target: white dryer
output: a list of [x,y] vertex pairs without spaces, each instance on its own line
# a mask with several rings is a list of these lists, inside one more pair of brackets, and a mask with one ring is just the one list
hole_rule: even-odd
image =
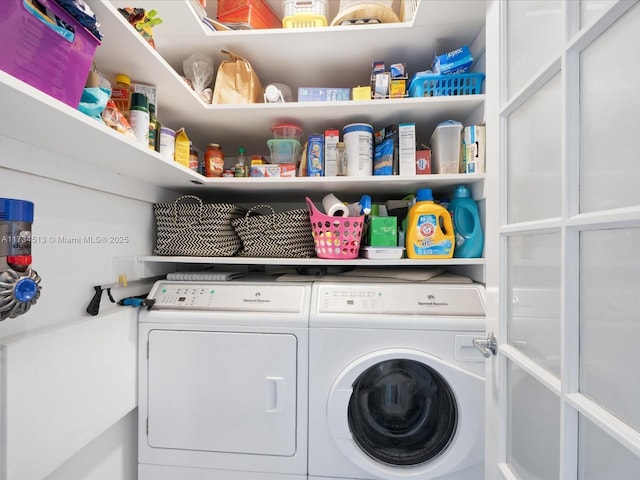
[[258,480],[307,479],[308,322],[311,284],[249,281],[204,282],[158,281],[147,297],[155,302],[151,309],[140,311],[139,323],[139,480],[199,480],[203,479],[230,480]]
[[309,337],[309,479],[460,480],[483,479],[484,431],[484,357],[473,345],[473,339],[485,337],[485,304],[483,287],[477,284],[319,283],[313,284]]

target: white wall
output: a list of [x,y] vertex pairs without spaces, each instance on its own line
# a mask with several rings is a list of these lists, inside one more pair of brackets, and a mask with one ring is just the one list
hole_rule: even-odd
[[[94,319],[86,313],[86,308],[94,292],[93,285],[117,283],[119,273],[126,273],[131,281],[137,276],[145,277],[163,273],[137,263],[134,256],[150,254],[155,239],[152,203],[175,198],[174,194],[149,185],[141,185],[107,171],[87,167],[77,160],[58,156],[0,135],[0,197],[29,200],[35,203],[32,252],[34,268],[42,278],[42,291],[39,301],[24,315],[0,322],[0,347],[53,330],[63,332],[71,326]],[[59,465],[52,465],[51,479],[83,480],[136,478],[136,403],[134,394],[131,409],[106,422],[104,431],[69,453],[69,458],[60,459]],[[5,406],[8,391],[0,391],[0,431],[0,439],[6,439],[6,425],[12,418],[3,418],[2,412],[12,411]],[[126,296],[144,293],[148,286],[118,288],[111,291],[116,301]],[[113,307],[104,294],[101,307],[101,315],[113,314],[113,308],[123,309],[132,307]],[[65,351],[65,355],[76,355],[78,366],[87,360],[80,355],[86,345],[78,345],[78,350]],[[135,356],[128,364],[128,373],[136,377]],[[7,446],[0,447],[0,467],[6,459]],[[73,378],[73,372],[60,372],[60,382]],[[64,438],[56,438],[56,431],[48,431],[45,435],[64,444]],[[57,395],[70,394],[79,385],[71,385]],[[0,385],[7,386],[4,373],[0,368]],[[98,403],[85,408],[98,410],[105,406]],[[61,141],[73,142],[73,131]],[[30,359],[45,365],[48,358]],[[8,468],[0,468],[0,478],[6,472]],[[90,151],[78,155],[91,155]],[[6,474],[7,480],[15,480]]]
[[77,455],[71,458],[45,479],[47,480],[65,480],[76,479],[99,480],[135,480],[137,476],[137,446],[135,432],[137,425],[137,410],[131,412],[120,421],[107,430],[102,435],[91,442]]

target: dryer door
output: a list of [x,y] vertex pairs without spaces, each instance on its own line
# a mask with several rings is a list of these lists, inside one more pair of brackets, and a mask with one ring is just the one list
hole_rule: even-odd
[[296,392],[297,338],[290,334],[195,331],[151,330],[148,335],[148,444],[155,448],[266,455],[291,456],[296,453]]
[[483,397],[484,379],[425,353],[407,349],[385,349],[360,358],[347,367],[333,385],[328,402],[328,418],[332,435],[342,452],[362,469],[378,478],[425,478],[455,471],[482,461],[482,449],[476,446],[482,444],[483,430]]

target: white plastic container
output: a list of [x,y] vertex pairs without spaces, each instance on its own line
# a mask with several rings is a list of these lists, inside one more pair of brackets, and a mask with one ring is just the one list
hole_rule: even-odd
[[347,176],[371,176],[373,173],[373,126],[363,123],[355,123],[347,125],[343,128],[343,140],[345,145],[345,149],[347,162]]
[[405,249],[404,247],[382,247],[366,246],[361,249],[361,253],[364,258],[371,259],[385,260],[392,259],[398,259],[402,258],[404,253]]
[[343,11],[353,7],[362,6],[363,4],[366,6],[376,4],[374,5],[390,8],[392,8],[393,0],[340,0],[340,11]]
[[292,91],[290,87],[284,84],[280,83],[271,83],[265,87],[264,92],[264,103],[278,103],[293,102],[293,96]]
[[283,17],[287,17],[297,15],[317,15],[326,17],[328,8],[328,0],[283,0],[282,5]]
[[160,134],[160,146],[159,150],[160,154],[172,160],[174,159],[175,147],[175,131],[169,128],[165,127],[161,127]]
[[431,136],[432,164],[432,171],[436,174],[454,174],[461,173],[461,147],[463,126],[460,122],[449,120],[438,125]]
[[148,146],[149,140],[149,129],[150,115],[148,107],[148,100],[146,95],[136,92],[131,95],[131,103],[129,115],[129,122],[136,138],[138,142]]

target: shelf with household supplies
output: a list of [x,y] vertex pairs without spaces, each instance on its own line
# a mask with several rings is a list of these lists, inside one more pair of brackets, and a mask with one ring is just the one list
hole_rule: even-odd
[[[211,31],[204,26],[189,0],[176,0],[159,4],[150,0],[142,0],[135,5],[156,9],[164,22],[153,29],[156,51],[127,23],[117,9],[129,3],[122,0],[103,1],[87,0],[98,17],[105,35],[95,57],[99,69],[106,78],[113,79],[117,73],[124,73],[137,82],[156,86],[158,94],[157,116],[161,123],[175,130],[184,127],[191,141],[202,153],[208,143],[220,143],[226,156],[233,157],[241,146],[250,154],[268,154],[267,141],[270,137],[270,127],[280,123],[297,123],[307,135],[357,122],[369,123],[380,128],[393,123],[416,123],[416,138],[422,143],[427,142],[436,125],[445,120],[482,116],[485,94],[439,97],[383,99],[359,101],[307,102],[240,104],[206,104],[182,79],[184,60],[194,53],[203,52],[212,57],[216,69],[226,57],[221,50],[229,51],[248,59],[264,86],[276,82],[287,83],[295,91],[302,86],[352,87],[369,84],[373,49],[377,58],[386,62],[403,61],[409,73],[429,68],[436,43],[441,50],[474,43],[484,25],[485,5],[472,0],[457,2],[454,9],[447,1],[418,2],[413,22],[377,25],[314,28],[229,31]],[[216,2],[210,0],[208,10],[215,9]],[[354,46],[345,50],[346,42]]]
[[[383,99],[341,102],[226,105],[205,104],[184,81],[179,72],[182,60],[195,51],[207,51],[216,57],[223,48],[248,57],[257,71],[264,72],[262,83],[276,82],[283,72],[297,80],[295,86],[309,84],[311,74],[320,85],[339,79],[346,86],[369,83],[372,52],[391,63],[401,51],[408,70],[425,68],[433,54],[436,39],[445,38],[439,49],[473,42],[483,32],[485,5],[474,0],[456,2],[455,9],[445,0],[419,2],[413,21],[396,24],[254,31],[208,32],[203,30],[189,0],[176,0],[159,4],[141,0],[141,6],[156,4],[167,12],[163,26],[172,26],[164,37],[159,26],[154,33],[159,50],[153,49],[126,21],[118,11],[120,0],[86,0],[100,20],[104,38],[94,57],[102,74],[110,78],[123,71],[136,81],[155,85],[158,90],[158,117],[172,127],[184,127],[196,146],[202,150],[210,142],[220,142],[230,153],[242,146],[249,151],[266,151],[271,125],[284,122],[297,122],[306,133],[341,127],[349,123],[367,122],[377,127],[403,122],[415,122],[418,142],[426,142],[437,124],[451,118],[479,122],[484,118],[484,94],[438,97]],[[248,205],[265,202],[301,206],[307,194],[318,203],[326,192],[350,196],[371,195],[375,201],[404,196],[421,188],[432,188],[435,194],[445,194],[461,183],[469,185],[476,199],[484,198],[484,174],[463,174],[363,177],[233,178],[207,178],[178,164],[8,75],[0,71],[0,94],[12,116],[3,116],[0,125],[3,135],[69,159],[112,172],[124,178],[164,188],[177,194],[195,194],[207,201],[229,201]],[[281,259],[220,257],[207,259],[204,263],[246,264],[332,264],[331,259]],[[484,264],[484,259],[449,259],[435,264],[473,267]],[[164,262],[172,259],[187,263],[198,263],[198,259],[179,257],[140,257],[148,261]],[[425,265],[424,261],[386,260],[382,264]],[[355,259],[344,262],[373,265],[380,261]],[[62,135],[68,135],[73,141],[59,142]],[[170,8],[180,10],[180,15],[169,13]],[[348,40],[353,48],[342,48]]]
[[[0,70],[0,96],[7,111],[11,111],[12,115],[0,116],[0,130],[6,136],[47,151],[71,158],[78,158],[78,152],[91,152],[82,156],[81,161],[129,178],[179,192],[199,195],[209,200],[246,201],[250,192],[251,201],[296,202],[302,203],[306,193],[348,192],[354,195],[370,194],[379,197],[404,195],[421,187],[430,187],[436,193],[447,190],[454,184],[465,183],[478,186],[478,193],[481,197],[485,174],[453,174],[409,176],[263,178],[207,178],[153,152],[72,108],[5,73]],[[72,132],[73,141],[59,142],[60,136]]]
[[[177,126],[182,125],[204,144],[220,136],[225,144],[265,149],[272,124],[285,121],[298,121],[306,131],[319,131],[331,126],[341,126],[354,121],[369,121],[376,125],[385,125],[399,121],[416,122],[418,141],[424,141],[437,122],[450,118],[483,117],[484,94],[449,97],[408,98],[359,101],[237,105],[206,105],[184,82],[175,69],[128,24],[110,1],[88,0],[89,4],[99,17],[104,38],[96,53],[95,60],[106,68],[102,72],[109,77],[109,69],[128,71],[130,77],[156,83],[159,93],[159,113]],[[91,154],[82,156],[81,161],[126,177],[182,193],[194,193],[212,200],[223,198],[235,201],[251,193],[252,200],[288,201],[300,192],[299,202],[303,202],[302,192],[371,192],[379,196],[413,192],[420,185],[440,189],[462,182],[482,183],[485,175],[426,175],[411,177],[387,176],[379,178],[306,178],[274,179],[206,178],[148,149],[74,109],[5,73],[0,71],[0,92],[7,110],[14,113],[2,117],[0,127],[6,136],[60,155],[77,159],[79,150]],[[375,38],[376,32],[391,30],[396,32],[388,46],[395,49],[407,43],[406,37],[422,31],[423,27],[404,23],[399,25],[305,29],[277,29],[273,31],[221,32],[224,43],[244,50],[256,45],[255,57],[261,59],[268,53],[263,43],[286,42],[285,57],[292,44],[311,47],[318,41],[334,43],[336,34],[344,40],[343,32],[349,32],[363,48]],[[173,38],[185,55],[197,48],[218,51],[212,45],[218,38],[199,32],[196,39],[193,33],[197,20],[193,16],[191,29],[185,28],[185,42]],[[460,28],[468,27],[466,42],[477,34],[477,25],[483,22],[483,13],[474,13],[472,18],[461,16]],[[190,4],[187,0],[175,0],[165,4],[189,12]],[[74,141],[59,142],[60,135],[70,136]],[[469,1],[470,11],[475,12],[477,2]],[[331,77],[331,71],[326,67],[320,74]],[[325,66],[335,65],[324,55]],[[158,44],[163,39],[158,27]],[[424,6],[420,2],[416,18]],[[267,55],[274,62],[279,56]]]

